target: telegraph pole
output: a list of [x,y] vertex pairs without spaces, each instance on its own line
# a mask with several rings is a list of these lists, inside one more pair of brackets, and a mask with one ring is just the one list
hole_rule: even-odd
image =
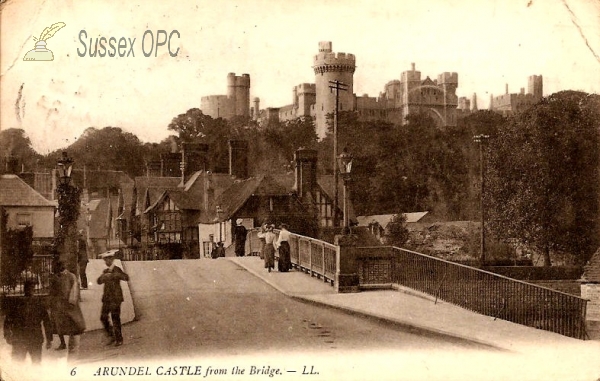
[[334,182],[334,190],[333,213],[333,226],[337,228],[339,224],[338,211],[339,198],[338,197],[338,185],[337,144],[338,117],[339,105],[339,91],[347,91],[348,87],[349,86],[337,80],[333,81],[329,81],[330,85],[329,84],[330,91],[335,91],[335,104],[334,115],[333,148],[333,160]]
[[480,157],[480,210],[481,226],[480,249],[480,264],[482,267],[485,263],[485,230],[484,225],[485,221],[484,198],[485,181],[484,172],[484,161],[483,146],[485,142],[489,139],[489,135],[480,134],[473,137],[474,142],[479,143]]

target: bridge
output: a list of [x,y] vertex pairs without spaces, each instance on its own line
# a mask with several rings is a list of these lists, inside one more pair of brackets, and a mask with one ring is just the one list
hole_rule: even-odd
[[[396,289],[407,288],[433,297],[436,303],[440,300],[477,313],[583,340],[589,338],[586,332],[586,314],[587,300],[579,297],[507,277],[487,271],[437,258],[401,248],[388,246],[376,247],[360,247],[350,242],[341,242],[337,245],[292,233],[290,239],[291,261],[294,268],[333,286],[337,292],[355,292],[372,289]],[[246,247],[250,253],[257,255],[261,247],[256,230],[250,230]]]

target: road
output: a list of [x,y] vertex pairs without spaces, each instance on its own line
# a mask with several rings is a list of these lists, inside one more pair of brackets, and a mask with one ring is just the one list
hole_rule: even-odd
[[218,260],[126,262],[126,270],[130,275],[130,286],[136,310],[137,321],[124,326],[124,345],[118,348],[101,344],[104,339],[101,331],[90,332],[82,337],[80,362],[97,361],[113,358],[121,360],[140,359],[146,360],[187,357],[246,355],[268,353],[361,351],[370,349],[402,351],[447,351],[475,349],[464,343],[447,342],[435,337],[425,337],[404,331],[395,326],[347,314],[333,309],[315,306],[289,298],[230,261]]

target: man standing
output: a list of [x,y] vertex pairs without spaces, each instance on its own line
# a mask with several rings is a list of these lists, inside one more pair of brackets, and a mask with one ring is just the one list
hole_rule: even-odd
[[[123,338],[121,328],[121,320],[120,316],[121,308],[121,303],[124,301],[120,281],[128,281],[129,277],[122,269],[114,264],[115,256],[117,250],[111,250],[100,255],[107,267],[102,274],[97,280],[97,284],[104,284],[104,290],[102,300],[102,306],[100,319],[109,338],[107,345],[115,343],[116,347],[123,344]],[[109,314],[112,321],[112,328],[109,319]]]
[[77,251],[78,267],[80,279],[81,289],[87,289],[88,285],[87,275],[86,274],[86,270],[88,262],[87,245],[83,232],[84,231],[80,229],[77,241]]
[[245,255],[245,245],[247,233],[247,229],[242,225],[243,219],[239,218],[241,219],[237,219],[236,224],[237,225],[234,230],[235,250],[235,254],[240,257]]
[[[24,286],[24,297],[5,298],[3,301],[3,310],[7,312],[3,327],[4,337],[7,342],[12,345],[12,359],[18,361],[24,361],[28,352],[33,364],[40,364],[42,357],[42,345],[44,341],[44,333],[48,343],[52,342],[52,335],[50,327],[50,319],[46,310],[39,296],[34,296],[33,292],[37,282],[30,279],[25,281]],[[42,332],[42,323],[44,329]]]

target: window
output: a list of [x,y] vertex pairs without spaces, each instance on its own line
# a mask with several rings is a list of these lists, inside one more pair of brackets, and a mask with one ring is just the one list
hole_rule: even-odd
[[212,242],[208,241],[203,241],[203,256],[205,257],[209,257],[211,256],[212,246]]
[[17,223],[20,226],[28,226],[32,225],[32,217],[30,213],[17,213],[16,217]]

